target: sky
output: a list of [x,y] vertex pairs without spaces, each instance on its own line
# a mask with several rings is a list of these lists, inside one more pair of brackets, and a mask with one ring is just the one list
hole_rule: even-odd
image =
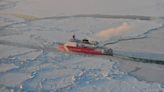
[[[65,15],[84,14],[103,14],[122,15],[143,15],[158,16],[160,12],[161,11],[164,9],[160,8],[157,7],[155,9],[154,6],[160,6],[164,5],[158,2],[160,1],[154,0],[149,0],[145,1],[141,0],[23,0],[25,1],[20,1],[15,8],[8,10],[4,10],[7,12],[8,12],[27,13],[32,15],[41,16],[58,16]],[[160,15],[164,15],[164,14],[160,14]],[[24,5],[23,7],[21,6]]]

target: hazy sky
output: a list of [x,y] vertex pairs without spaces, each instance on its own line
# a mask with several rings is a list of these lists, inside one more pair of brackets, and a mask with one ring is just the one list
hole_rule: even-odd
[[[80,14],[97,14],[95,13],[102,14],[122,14],[124,15],[129,14],[136,15],[134,14],[140,15],[144,14],[149,15],[153,15],[160,11],[158,7],[157,8],[158,4],[160,4],[158,0],[147,0],[147,2],[142,0],[22,0],[21,2],[17,3],[17,7],[13,8],[15,9],[10,10],[10,12],[20,12],[20,13],[24,12],[35,15],[40,16],[46,16],[61,15]],[[163,10],[164,8],[162,9],[161,7],[161,10]]]

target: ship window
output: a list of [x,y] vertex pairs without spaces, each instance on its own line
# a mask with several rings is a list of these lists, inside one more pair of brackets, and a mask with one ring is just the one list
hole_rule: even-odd
[[83,39],[82,42],[88,44],[89,44],[89,40],[87,39]]

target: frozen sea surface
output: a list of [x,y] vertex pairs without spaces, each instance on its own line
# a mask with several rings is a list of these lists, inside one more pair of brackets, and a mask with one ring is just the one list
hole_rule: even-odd
[[[137,62],[133,59],[125,58],[123,57],[132,57],[146,59],[164,61],[163,55],[164,49],[163,50],[164,40],[163,33],[164,35],[163,6],[164,2],[162,0],[138,1],[124,0],[121,5],[117,3],[119,1],[109,1],[105,0],[101,1],[96,0],[96,1],[89,0],[77,1],[73,0],[69,1],[65,1],[49,0],[45,1],[37,0],[1,0],[0,3],[0,92],[67,92],[164,92],[164,83],[163,79],[164,75],[164,65],[142,62]],[[94,56],[60,52],[55,49],[58,42],[66,42],[73,34],[75,34],[79,39],[86,38],[99,41],[101,45],[114,49],[114,54],[119,56],[110,57],[112,56]],[[106,32],[110,35],[106,37],[100,37],[96,35],[102,32]],[[86,4],[86,7],[82,6]],[[91,7],[88,10],[87,7]]]

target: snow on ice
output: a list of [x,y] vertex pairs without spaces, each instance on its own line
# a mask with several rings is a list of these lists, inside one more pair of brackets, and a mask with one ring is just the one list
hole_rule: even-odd
[[[163,47],[164,39],[163,35],[164,31],[163,17],[164,13],[163,11],[164,7],[163,6],[164,2],[161,0],[150,0],[148,1],[144,0],[140,1],[134,0],[115,1],[101,0],[86,0],[80,1],[74,0],[66,1],[48,0],[44,1],[38,0],[2,0],[0,3],[0,92],[50,92],[104,92],[163,92],[164,90],[164,66],[159,64],[146,63],[140,62],[135,62],[135,60],[124,58],[121,56],[126,56],[140,58],[145,58],[147,59],[164,61],[163,55],[164,50]],[[103,46],[114,48],[114,53],[122,57],[100,56],[95,56],[60,52],[55,50],[57,43],[66,42],[73,34],[75,34],[79,39],[86,38],[99,41]],[[105,33],[105,37],[101,37],[104,35]]]

